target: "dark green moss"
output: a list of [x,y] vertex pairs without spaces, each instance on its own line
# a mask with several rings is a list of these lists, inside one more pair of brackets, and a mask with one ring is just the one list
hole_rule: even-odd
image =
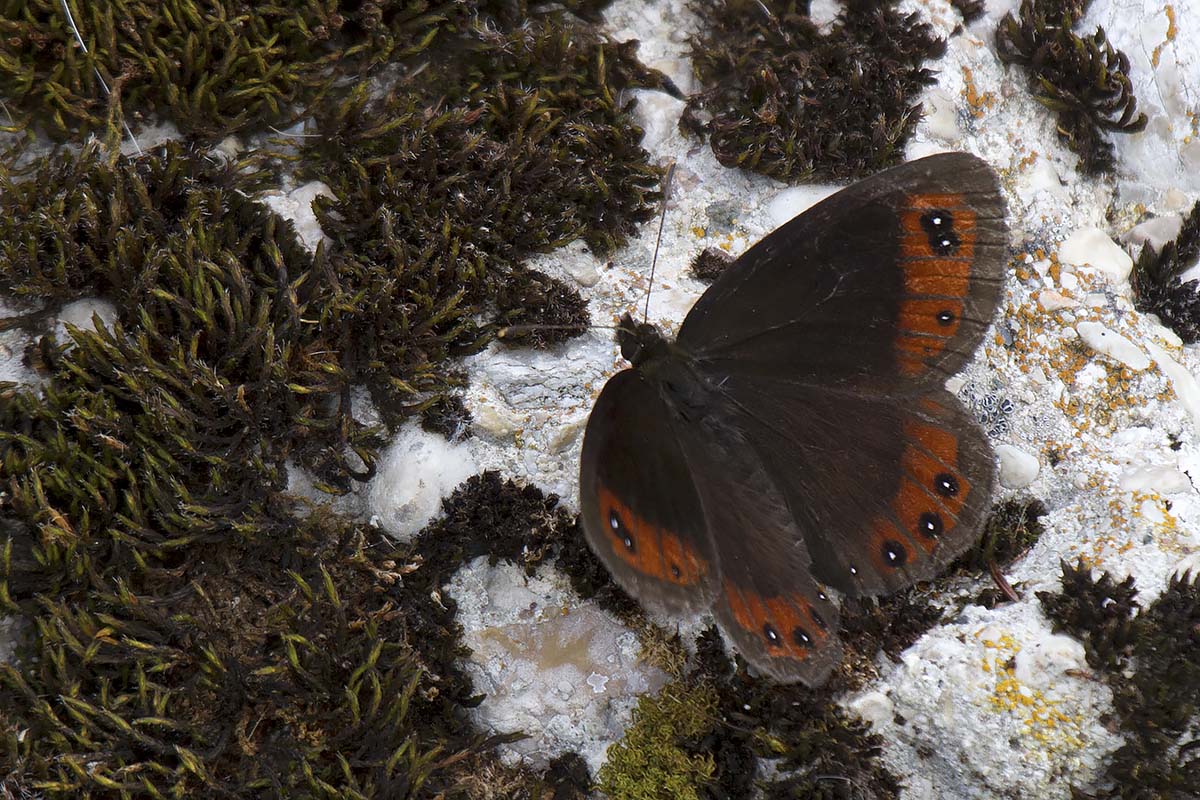
[[1200,257],[1200,203],[1196,203],[1184,221],[1178,236],[1158,251],[1148,244],[1142,248],[1131,276],[1136,306],[1141,311],[1154,314],[1186,343],[1200,341],[1200,282],[1194,279],[1185,282],[1181,279],[1184,272],[1194,265]]
[[578,521],[561,506],[556,495],[546,495],[534,486],[522,485],[510,479],[503,479],[497,471],[487,471],[467,480],[443,501],[444,516],[425,529],[414,542],[414,551],[423,554],[422,576],[431,576],[431,588],[436,588],[464,563],[486,554],[493,564],[502,559],[522,566],[529,576],[549,558],[555,556],[565,543],[574,540]]
[[[180,144],[127,160],[96,144],[13,172],[6,166],[0,201],[0,290],[28,306],[8,323],[41,335],[31,352],[42,386],[0,385],[0,535],[0,604],[31,621],[25,659],[0,674],[0,768],[6,790],[55,798],[195,796],[316,798],[486,796],[496,788],[463,771],[490,762],[492,741],[476,733],[463,714],[480,700],[459,665],[464,652],[452,602],[440,600],[441,583],[469,557],[511,558],[530,570],[568,548],[587,550],[574,520],[537,492],[484,475],[451,500],[446,520],[410,545],[392,546],[358,523],[296,505],[284,495],[290,461],[308,468],[325,491],[340,492],[371,476],[384,431],[355,421],[352,389],[365,385],[388,425],[417,414],[447,430],[467,424],[452,358],[485,345],[499,323],[582,322],[582,303],[572,290],[521,265],[524,258],[582,236],[598,251],[616,246],[650,210],[658,181],[615,94],[634,80],[655,80],[625,46],[547,20],[501,41],[508,71],[500,75],[491,37],[460,37],[390,97],[413,113],[380,125],[362,116],[334,133],[342,178],[326,175],[351,214],[339,220],[334,203],[321,209],[331,241],[314,255],[298,245],[292,227],[252,199],[274,176],[249,161],[231,165]],[[116,319],[58,342],[46,335],[48,319],[65,303],[94,295],[113,302]],[[568,764],[555,776],[495,768],[486,773],[532,799],[577,788],[588,779]],[[342,122],[363,109],[357,96],[322,106]],[[415,150],[389,152],[387,134],[405,127]],[[433,112],[451,86],[463,103],[444,118]]]
[[1154,800],[1192,797],[1200,783],[1200,763],[1193,725],[1200,716],[1200,582],[1188,574],[1173,576],[1164,594],[1140,612],[1132,577],[1116,583],[1107,573],[1096,580],[1086,566],[1073,567],[1063,564],[1063,593],[1038,593],[1044,609],[1058,630],[1066,630],[1083,641],[1089,662],[1112,687],[1114,706],[1113,721],[1125,735],[1126,743],[1110,756],[1105,773],[1093,788],[1073,790],[1078,800]]
[[[817,798],[846,796],[847,787],[854,787],[854,796],[878,800],[898,798],[900,785],[879,760],[883,740],[871,732],[869,724],[847,714],[831,699],[837,690],[829,687],[816,692],[801,685],[780,685],[768,680],[751,677],[744,669],[733,670],[716,630],[709,630],[698,642],[698,666],[693,679],[707,681],[717,690],[717,716],[723,722],[692,742],[691,751],[711,754],[716,768],[703,798],[753,797],[756,786],[766,798]],[[770,775],[763,771],[759,759],[773,761]]]
[[1038,596],[1044,612],[1052,622],[1055,632],[1067,632],[1084,643],[1087,660],[1093,668],[1113,670],[1125,662],[1130,654],[1137,632],[1133,617],[1140,606],[1135,599],[1137,593],[1131,576],[1117,584],[1106,572],[1098,579],[1092,578],[1091,569],[1081,564],[1075,567],[1062,563],[1062,593],[1039,592]]
[[317,511],[303,519],[283,503],[271,504],[256,521],[260,535],[255,541],[196,546],[179,566],[130,572],[106,588],[57,597],[14,592],[9,596],[36,621],[19,668],[0,664],[0,758],[9,781],[48,798],[190,796],[277,798],[421,797],[450,782],[453,761],[488,746],[460,717],[464,684],[428,671],[423,657],[409,642],[407,613],[399,609],[401,578],[393,548],[370,531]]
[[1143,130],[1147,122],[1146,114],[1138,114],[1129,76],[1129,61],[1126,55],[1112,47],[1101,27],[1089,36],[1080,36],[1072,32],[1091,0],[1024,0],[1016,14],[1008,13],[999,25],[995,37],[998,54],[1002,60],[1022,66],[1029,74],[1031,89],[1038,101],[1058,114],[1058,135],[1080,158],[1080,168],[1084,173],[1094,174],[1112,171],[1115,167],[1113,146],[1104,137],[1104,132],[1131,133]]
[[813,177],[840,180],[859,177],[902,160],[904,145],[921,115],[916,95],[935,80],[923,63],[944,53],[944,44],[916,15],[897,12],[894,2],[847,1],[827,34],[808,18],[808,3],[788,0],[695,0],[692,7],[705,27],[692,40],[692,57],[696,74],[706,89],[689,100],[681,125],[694,134],[707,136],[720,163],[740,167],[791,182]]
[[1008,500],[994,507],[984,525],[984,531],[978,546],[968,553],[964,558],[978,569],[985,569],[992,562],[1002,567],[1007,566],[1022,556],[1038,541],[1045,531],[1040,519],[1048,513],[1046,506],[1038,499],[1025,500]]
[[285,124],[344,74],[353,74],[424,51],[445,29],[467,25],[465,5],[425,0],[386,0],[374,3],[306,2],[253,3],[242,0],[177,0],[71,4],[73,20],[88,47],[84,52],[60,0],[8,0],[0,6],[0,91],[12,109],[59,139],[104,128],[110,91],[117,93],[132,122],[152,117],[173,122],[187,135],[218,138],[243,129]]
[[957,9],[962,16],[965,23],[970,24],[974,22],[983,16],[985,9],[985,5],[983,0],[951,0],[951,4]]
[[706,283],[712,283],[734,262],[734,257],[720,248],[708,247],[698,254],[693,260],[690,266],[692,276]]
[[849,663],[863,666],[862,670],[856,669],[848,679],[852,682],[860,682],[873,673],[877,655],[882,652],[895,662],[899,660],[900,654],[943,619],[943,612],[929,602],[926,596],[917,590],[911,589],[883,598],[844,598],[842,607],[840,635],[847,650]]

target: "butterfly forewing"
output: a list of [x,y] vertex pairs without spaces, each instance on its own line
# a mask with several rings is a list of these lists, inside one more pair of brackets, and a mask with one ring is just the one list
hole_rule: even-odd
[[994,173],[982,161],[965,153],[948,153],[901,165],[848,187],[786,223],[743,254],[700,299],[684,321],[677,341],[714,370],[788,376],[791,381],[817,386],[853,388],[865,392],[896,391],[905,386],[940,384],[972,357],[999,304],[1007,242],[1004,202]]
[[580,481],[582,524],[590,546],[603,561],[619,585],[650,608],[677,614],[697,613],[709,610],[719,578],[718,565],[695,485],[676,435],[673,414],[656,388],[636,370],[624,370],[608,381],[596,403],[585,430]]

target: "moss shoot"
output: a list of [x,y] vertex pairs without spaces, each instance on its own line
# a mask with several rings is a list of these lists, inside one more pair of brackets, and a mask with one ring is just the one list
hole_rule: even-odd
[[916,96],[935,79],[923,63],[942,55],[945,45],[916,14],[902,14],[893,2],[845,2],[829,32],[823,32],[808,16],[808,2],[781,0],[694,0],[692,7],[705,27],[692,38],[692,64],[704,90],[690,99],[681,124],[686,131],[707,138],[719,162],[792,182],[811,178],[841,180],[857,178],[902,161],[904,145],[922,114]]
[[1194,343],[1200,340],[1200,281],[1193,279],[1184,282],[1181,277],[1200,257],[1200,203],[1196,203],[1183,222],[1179,235],[1158,251],[1148,244],[1142,248],[1131,275],[1137,309],[1154,314],[1186,343]]
[[1115,167],[1114,149],[1103,133],[1134,133],[1146,128],[1147,116],[1138,113],[1130,79],[1128,57],[1109,43],[1102,27],[1087,36],[1079,36],[1073,30],[1085,13],[1090,0],[1023,0],[1017,12],[1007,14],[998,25],[995,35],[997,52],[1003,61],[1019,65],[1026,70],[1034,97],[1042,104],[1058,114],[1058,135],[1080,158],[1080,170],[1088,174],[1111,172]]
[[1200,754],[1196,753],[1195,723],[1200,714],[1200,580],[1189,574],[1173,576],[1163,594],[1146,608],[1140,605],[1132,576],[1118,582],[1106,573],[1096,579],[1088,567],[1063,564],[1062,593],[1042,592],[1038,596],[1056,631],[1066,631],[1083,642],[1088,662],[1113,689],[1114,722],[1126,736],[1126,742],[1111,755],[1104,774],[1094,787],[1074,790],[1074,797],[1096,800],[1186,797],[1200,785]]

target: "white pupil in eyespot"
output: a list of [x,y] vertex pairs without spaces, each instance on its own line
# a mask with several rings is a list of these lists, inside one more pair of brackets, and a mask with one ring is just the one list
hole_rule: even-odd
[[619,519],[615,513],[610,515],[610,525],[614,530],[619,529],[620,525]]

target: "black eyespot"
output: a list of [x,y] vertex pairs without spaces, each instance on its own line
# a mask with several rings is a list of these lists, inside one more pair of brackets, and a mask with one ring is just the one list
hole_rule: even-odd
[[677,579],[681,577],[681,571],[677,564],[672,563],[670,566],[671,574],[672,572],[673,577]]
[[959,485],[955,476],[948,473],[941,473],[935,477],[934,486],[936,492],[944,497],[951,497],[957,495],[959,491]]
[[942,518],[937,514],[933,512],[925,512],[920,517],[918,521],[918,532],[927,538],[936,538],[942,534],[944,530],[944,524]]
[[769,624],[764,624],[763,629],[763,634],[769,646],[773,647],[777,647],[781,646],[780,636],[776,630]]
[[927,236],[930,247],[937,255],[950,255],[957,251],[961,243],[960,238],[954,230],[954,218],[950,212],[942,209],[929,210],[921,216],[920,223]]
[[821,630],[828,630],[828,625],[821,615],[814,610],[810,609],[809,613],[814,621]]
[[937,313],[936,318],[937,323],[943,327],[947,327],[953,324],[955,320],[955,316],[953,312],[949,310],[942,310]]
[[631,553],[635,551],[635,543],[633,538],[628,532],[616,511],[610,511],[609,519],[609,523],[614,535],[621,540],[627,550]]
[[797,645],[803,648],[807,648],[811,647],[812,643],[811,637],[809,635],[803,628],[797,627],[792,630],[792,639]]
[[901,543],[891,540],[883,542],[882,549],[882,553],[887,564],[894,567],[899,567],[904,565],[908,559],[908,554],[906,549]]

